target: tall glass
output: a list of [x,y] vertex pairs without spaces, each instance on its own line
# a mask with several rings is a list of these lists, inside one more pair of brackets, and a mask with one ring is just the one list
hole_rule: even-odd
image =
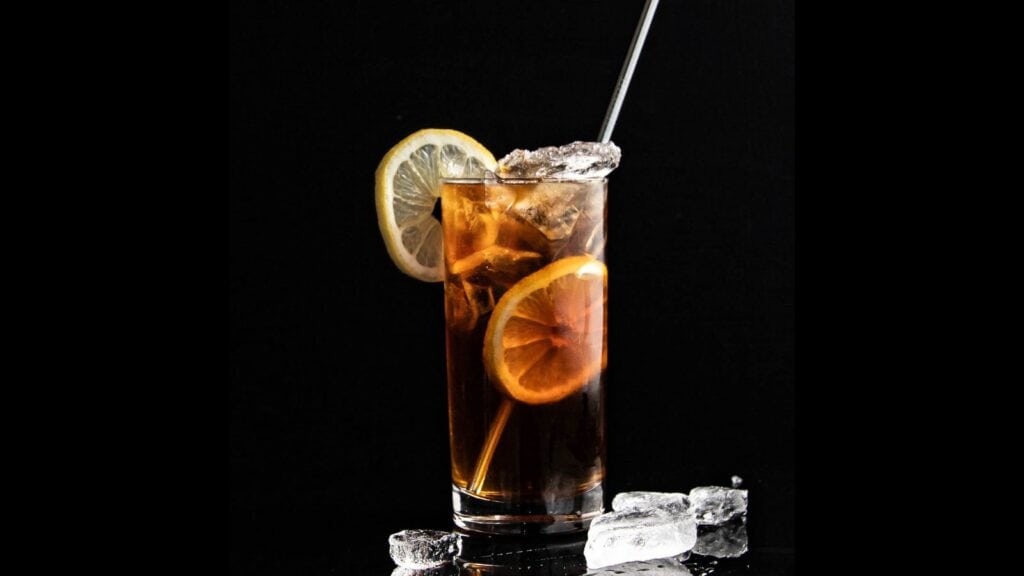
[[603,509],[602,482],[605,474],[604,389],[607,341],[607,272],[604,262],[607,179],[443,180],[441,193],[444,246],[447,373],[454,522],[468,531],[496,534],[529,534],[583,531]]

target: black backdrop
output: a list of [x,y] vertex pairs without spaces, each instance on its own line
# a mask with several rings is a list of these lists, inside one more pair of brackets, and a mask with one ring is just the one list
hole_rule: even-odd
[[[402,527],[450,527],[442,289],[404,276],[389,260],[378,232],[373,200],[373,171],[389,147],[418,128],[447,127],[468,132],[499,156],[516,147],[535,147],[595,138],[644,1],[638,0],[506,4],[478,2],[283,1],[230,3],[229,380],[231,571],[340,567],[357,557],[364,573],[387,573],[386,536]],[[622,166],[610,176],[608,264],[610,270],[607,493],[630,489],[687,490],[693,485],[727,483],[732,473],[743,476],[751,493],[751,545],[792,547],[794,543],[794,24],[792,0],[662,0],[613,137],[623,150]],[[339,535],[349,526],[359,526],[363,534],[348,543]]]

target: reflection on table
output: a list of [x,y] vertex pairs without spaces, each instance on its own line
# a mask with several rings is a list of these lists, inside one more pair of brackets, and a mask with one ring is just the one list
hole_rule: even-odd
[[726,576],[732,574],[786,574],[772,570],[760,570],[757,561],[751,562],[745,557],[748,551],[747,530],[744,522],[738,521],[719,526],[701,526],[694,549],[677,557],[619,564],[588,571],[583,552],[587,537],[586,533],[560,536],[529,537],[487,536],[460,534],[461,548],[453,563],[429,570],[416,570],[398,567],[392,572],[393,576],[614,576],[634,574],[638,576]]

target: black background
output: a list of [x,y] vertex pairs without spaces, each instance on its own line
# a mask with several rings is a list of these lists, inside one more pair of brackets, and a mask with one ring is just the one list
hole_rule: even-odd
[[[450,528],[442,288],[406,277],[390,262],[377,228],[372,175],[384,153],[407,134],[424,127],[455,128],[473,136],[499,157],[510,150],[595,138],[644,2],[603,0],[549,3],[421,2],[231,2],[230,22],[229,383],[231,572],[345,572],[356,557],[363,573],[389,573],[385,537],[404,527]],[[622,166],[610,176],[607,262],[609,267],[608,494],[631,489],[686,491],[697,484],[726,484],[737,473],[751,492],[750,534],[752,546],[794,546],[794,22],[792,1],[662,0],[612,139],[623,149]],[[344,543],[341,532],[358,524],[364,535]]]

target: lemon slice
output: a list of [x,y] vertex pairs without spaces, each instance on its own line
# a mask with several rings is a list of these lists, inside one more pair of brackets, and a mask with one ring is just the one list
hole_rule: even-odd
[[598,375],[606,363],[606,300],[607,270],[604,264],[590,256],[576,256],[558,260],[524,278],[510,288],[497,303],[487,326],[484,343],[484,361],[490,375],[512,399],[529,404],[544,404],[558,401],[577,391]]
[[432,214],[440,193],[440,178],[482,177],[485,171],[496,169],[496,161],[489,151],[470,136],[454,130],[440,129],[424,129],[411,134],[393,147],[384,157],[377,168],[375,189],[378,223],[389,254],[400,270],[416,279],[433,282],[442,281],[444,277],[441,224]]

